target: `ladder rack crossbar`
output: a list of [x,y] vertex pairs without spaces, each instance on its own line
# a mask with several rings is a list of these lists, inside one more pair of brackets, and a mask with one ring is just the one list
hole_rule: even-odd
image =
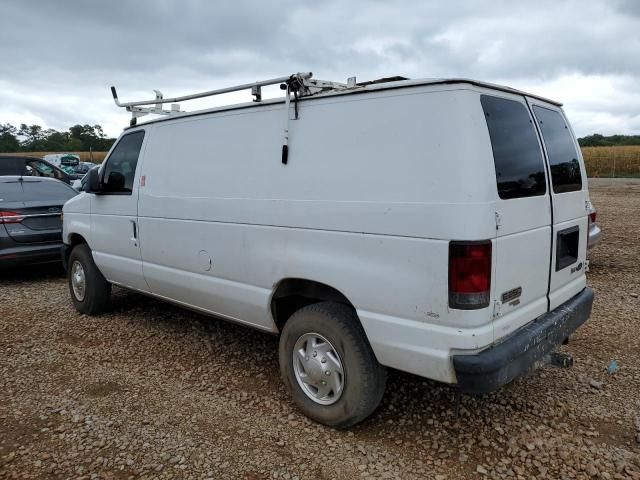
[[115,87],[111,87],[113,98],[117,106],[122,107],[136,107],[146,105],[156,105],[170,103],[174,103],[212,96],[265,86],[285,83],[293,78],[308,79],[312,77],[312,72],[302,72],[290,76],[286,76],[255,82],[202,92],[183,96],[165,99],[163,98],[157,98],[153,100],[128,102],[120,102],[116,92]]

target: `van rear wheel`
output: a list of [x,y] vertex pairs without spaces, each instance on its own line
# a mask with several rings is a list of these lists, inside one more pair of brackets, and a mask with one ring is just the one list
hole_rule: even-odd
[[337,428],[346,428],[364,420],[377,408],[383,396],[387,375],[386,368],[379,364],[376,359],[353,309],[345,305],[327,302],[306,306],[294,313],[283,328],[279,345],[279,358],[282,377],[296,404],[305,415],[323,424]]
[[104,312],[108,307],[110,299],[111,289],[111,284],[107,281],[94,263],[90,248],[85,244],[81,244],[74,247],[69,257],[68,264],[68,279],[71,298],[75,308],[78,312],[90,315],[96,315]]

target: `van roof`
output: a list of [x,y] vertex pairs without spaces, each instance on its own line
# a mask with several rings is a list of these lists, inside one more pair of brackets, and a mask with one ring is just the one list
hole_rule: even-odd
[[[397,76],[358,83],[353,87],[341,89],[330,90],[315,94],[300,97],[301,101],[317,98],[325,98],[331,96],[353,95],[385,90],[406,88],[419,86],[448,85],[463,84],[530,97],[561,107],[562,103],[540,96],[506,86],[465,78],[443,78],[409,79]],[[136,125],[126,127],[124,131],[150,124],[168,121],[174,119],[225,111],[285,103],[285,98],[275,98],[258,102],[249,102],[223,106],[188,112],[181,112],[142,122]]]

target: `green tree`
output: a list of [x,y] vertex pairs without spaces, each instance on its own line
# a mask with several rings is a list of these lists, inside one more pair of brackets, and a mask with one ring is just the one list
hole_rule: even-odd
[[100,124],[92,125],[84,125],[76,124],[67,131],[59,131],[52,129],[44,129],[38,125],[21,124],[18,128],[8,123],[0,125],[0,153],[9,153],[19,151],[72,152],[93,150],[94,151],[108,151],[116,139],[107,138]]
[[0,152],[5,152],[10,153],[18,151],[20,147],[20,143],[17,137],[17,129],[13,125],[6,123],[8,124],[0,124]]
[[18,132],[18,136],[22,138],[21,142],[21,149],[27,151],[39,151],[43,150],[46,136],[41,126],[37,125],[32,125],[28,126],[22,123]]
[[68,143],[69,145],[69,135],[65,132],[61,132],[51,129],[45,130],[45,138],[43,144],[43,151],[62,151],[69,150]]
[[607,146],[628,145],[640,145],[640,135],[617,135],[605,136],[595,133],[578,139],[579,145],[585,147]]

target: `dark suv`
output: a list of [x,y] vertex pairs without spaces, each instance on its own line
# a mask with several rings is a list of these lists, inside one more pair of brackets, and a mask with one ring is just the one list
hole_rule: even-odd
[[35,263],[53,261],[59,261],[62,244],[62,225],[61,214],[64,203],[78,193],[69,186],[58,180],[45,177],[17,176],[0,176],[0,267],[24,263]]
[[9,175],[22,176],[45,177],[54,178],[68,184],[70,184],[73,179],[82,177],[82,175],[70,175],[54,165],[40,158],[34,157],[26,157],[6,155],[0,155],[0,176]]

